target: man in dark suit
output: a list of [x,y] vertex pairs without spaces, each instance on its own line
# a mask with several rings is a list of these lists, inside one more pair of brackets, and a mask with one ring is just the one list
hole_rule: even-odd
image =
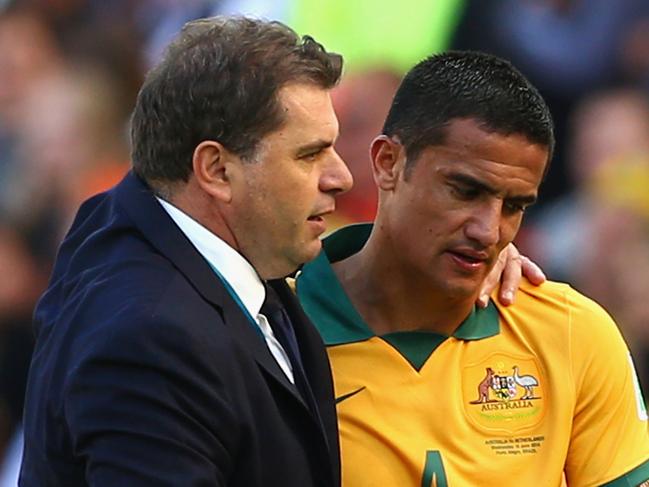
[[334,195],[351,187],[351,175],[332,147],[339,131],[328,93],[340,77],[342,60],[309,38],[301,40],[282,24],[239,18],[213,18],[190,23],[169,47],[162,62],[150,72],[139,95],[132,122],[133,171],[113,189],[84,203],[61,247],[49,287],[34,313],[38,336],[29,379],[25,413],[25,447],[20,486],[283,486],[334,486],[339,484],[338,438],[329,366],[320,337],[311,327],[282,278],[319,253],[325,215],[334,209]]

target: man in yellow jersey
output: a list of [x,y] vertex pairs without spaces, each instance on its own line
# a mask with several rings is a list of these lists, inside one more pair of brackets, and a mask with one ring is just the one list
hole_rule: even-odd
[[646,411],[628,350],[614,322],[600,306],[564,284],[548,282],[537,288],[523,283],[515,304],[506,308],[493,301],[484,309],[473,306],[481,284],[499,253],[517,234],[525,208],[535,201],[554,146],[552,119],[538,91],[508,63],[484,53],[452,52],[426,58],[407,74],[397,93],[382,133],[371,146],[372,166],[380,197],[376,223],[343,228],[327,239],[320,257],[305,266],[297,280],[297,294],[327,344],[334,375],[342,450],[343,487],[516,486],[631,486],[644,485],[649,478],[649,441]]

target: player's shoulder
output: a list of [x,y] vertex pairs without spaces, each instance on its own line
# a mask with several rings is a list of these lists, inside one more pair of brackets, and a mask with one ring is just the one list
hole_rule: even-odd
[[608,336],[619,333],[617,327],[609,314],[599,303],[575,289],[567,283],[552,281],[547,281],[537,287],[525,280],[521,282],[519,294],[513,307],[531,308],[534,312],[544,314],[545,312],[562,315],[573,332],[578,334],[601,335]]
[[536,302],[540,304],[552,304],[573,309],[581,309],[588,312],[598,314],[607,312],[596,301],[580,292],[567,283],[548,280],[538,286],[534,285],[525,279],[520,282],[520,296],[523,302],[527,301]]
[[542,303],[550,303],[565,304],[569,296],[576,295],[581,295],[573,288],[569,284],[561,282],[548,280],[539,285],[532,284],[527,279],[523,278],[520,283],[519,293],[516,297],[517,303],[520,296],[523,303],[527,303],[527,301]]

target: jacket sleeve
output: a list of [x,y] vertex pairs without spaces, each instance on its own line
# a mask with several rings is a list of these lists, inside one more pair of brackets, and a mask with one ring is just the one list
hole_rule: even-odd
[[[63,413],[71,439],[75,455],[85,461],[87,484],[98,487],[224,486],[232,470],[239,428],[231,399],[228,394],[228,344],[215,342],[216,338],[205,332],[206,328],[141,313],[130,313],[126,310],[115,315],[106,326],[93,327],[94,333],[83,338],[83,348],[76,351],[74,365],[68,369]],[[219,340],[227,342],[227,337],[220,336]]]

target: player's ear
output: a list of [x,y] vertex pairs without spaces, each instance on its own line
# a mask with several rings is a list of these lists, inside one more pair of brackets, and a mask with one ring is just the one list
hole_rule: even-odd
[[211,140],[206,140],[197,145],[194,151],[192,159],[192,164],[194,176],[198,184],[204,192],[221,201],[227,203],[232,199],[232,171],[236,170],[238,166],[241,162],[237,156],[226,149],[221,143]]
[[390,137],[385,135],[381,135],[373,140],[370,149],[370,153],[372,164],[372,169],[375,182],[379,189],[386,191],[393,190],[399,180],[405,161],[405,150],[401,143],[394,137]]

